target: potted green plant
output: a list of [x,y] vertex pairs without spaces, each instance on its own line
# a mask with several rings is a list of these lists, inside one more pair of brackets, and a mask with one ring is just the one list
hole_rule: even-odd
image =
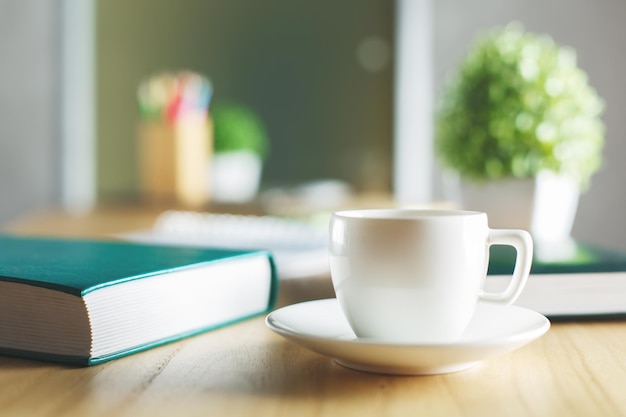
[[[575,50],[558,45],[549,37],[525,32],[521,25],[514,23],[502,28],[492,29],[477,40],[468,53],[457,72],[446,81],[437,108],[435,128],[435,149],[444,167],[458,175],[464,184],[462,191],[472,190],[475,199],[464,193],[465,207],[487,211],[491,220],[500,217],[495,209],[487,210],[486,203],[494,199],[505,211],[503,223],[517,227],[516,216],[536,238],[559,239],[569,237],[578,199],[578,193],[588,187],[592,176],[601,166],[604,140],[604,126],[600,117],[603,110],[603,102],[588,82],[586,73],[577,66]],[[519,192],[516,187],[524,188],[534,195],[529,196]],[[565,220],[565,224],[557,225],[555,219]],[[542,197],[553,200],[544,203]],[[554,208],[560,211],[552,214]]]
[[214,152],[211,165],[212,198],[216,201],[237,203],[249,201],[254,198],[258,191],[262,169],[262,165],[267,156],[269,148],[269,141],[266,127],[258,115],[248,106],[233,102],[218,103],[211,107],[210,113],[213,121],[214,131]]

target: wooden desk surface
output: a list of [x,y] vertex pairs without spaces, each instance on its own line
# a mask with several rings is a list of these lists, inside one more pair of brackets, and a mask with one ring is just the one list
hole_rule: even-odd
[[[265,319],[261,317],[91,368],[77,368],[0,356],[0,416],[221,416],[402,416],[406,415],[445,416],[626,416],[626,321],[555,323],[545,336],[515,352],[488,360],[467,371],[452,374],[422,377],[403,377],[368,374],[345,369],[329,359],[299,347],[274,334],[264,326]],[[49,213],[27,217],[6,227],[4,231],[27,234],[97,236],[149,226],[156,213],[148,210],[100,210],[87,216],[73,216],[61,213]],[[329,277],[318,277],[282,285],[279,305],[333,295]]]

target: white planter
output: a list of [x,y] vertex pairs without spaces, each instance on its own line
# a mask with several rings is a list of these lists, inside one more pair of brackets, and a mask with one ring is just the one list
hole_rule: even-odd
[[258,192],[261,177],[262,165],[261,159],[254,153],[247,151],[235,151],[231,152],[215,153],[212,159],[210,169],[211,197],[215,202],[238,203],[244,203],[254,199]]
[[579,199],[579,190],[575,181],[568,177],[558,175],[549,171],[543,171],[533,180],[518,180],[512,179],[493,181],[480,185],[464,183],[460,186],[460,203],[464,209],[483,211],[488,214],[490,228],[520,228],[530,231],[536,243],[540,244],[561,243],[569,241]]
[[570,239],[572,227],[575,219],[580,193],[578,185],[572,178],[558,175],[549,171],[543,171],[537,176],[534,197],[533,215],[531,225],[531,232],[536,240],[540,242],[562,242]]

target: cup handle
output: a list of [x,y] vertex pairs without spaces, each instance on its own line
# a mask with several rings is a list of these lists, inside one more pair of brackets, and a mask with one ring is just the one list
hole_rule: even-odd
[[533,242],[530,234],[524,230],[502,229],[489,229],[488,246],[497,245],[506,245],[513,246],[517,252],[516,261],[511,281],[506,289],[502,292],[496,293],[486,292],[482,289],[479,295],[480,299],[485,301],[508,304],[512,304],[520,295],[524,287],[529,276],[532,263],[533,253]]

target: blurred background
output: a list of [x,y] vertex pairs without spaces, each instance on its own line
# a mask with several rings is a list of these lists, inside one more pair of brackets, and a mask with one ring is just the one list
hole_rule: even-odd
[[624,189],[626,145],[626,82],[625,27],[626,3],[613,0],[436,0],[359,0],[300,2],[285,0],[177,0],[0,0],[0,226],[33,211],[60,206],[80,211],[101,203],[135,201],[139,194],[136,136],[140,116],[136,97],[138,84],[157,71],[191,69],[210,77],[214,90],[213,100],[233,100],[248,104],[264,122],[272,145],[263,169],[262,189],[287,188],[322,180],[336,180],[358,193],[388,194],[408,203],[430,203],[445,199],[439,165],[433,156],[431,117],[434,101],[447,73],[456,68],[480,31],[515,20],[523,23],[527,30],[552,36],[558,43],[576,48],[579,66],[589,74],[589,81],[605,102],[606,142],[602,169],[592,179],[591,188],[581,196],[573,234],[578,239],[626,250],[626,193]]

